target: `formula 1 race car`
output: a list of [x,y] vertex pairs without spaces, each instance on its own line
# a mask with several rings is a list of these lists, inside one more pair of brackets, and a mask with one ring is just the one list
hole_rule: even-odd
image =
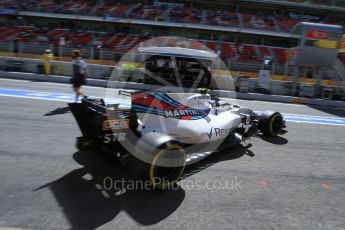
[[142,179],[149,179],[153,186],[159,188],[167,188],[180,178],[187,164],[192,164],[218,151],[223,150],[235,145],[249,145],[245,141],[250,133],[249,130],[255,128],[264,135],[273,137],[279,135],[285,126],[285,122],[280,112],[267,111],[259,114],[250,109],[227,103],[205,92],[192,94],[180,93],[168,93],[155,91],[145,92],[141,91],[133,92],[127,92],[119,90],[119,94],[126,95],[131,98],[131,106],[127,108],[120,108],[118,104],[110,104],[106,105],[103,99],[83,99],[81,103],[70,103],[69,106],[82,132],[82,137],[77,137],[76,146],[79,150],[94,148],[102,148],[112,152],[123,162],[128,166],[131,173]]

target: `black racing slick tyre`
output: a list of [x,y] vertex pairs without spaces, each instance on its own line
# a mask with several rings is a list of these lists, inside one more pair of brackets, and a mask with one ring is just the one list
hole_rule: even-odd
[[285,122],[282,115],[278,112],[269,111],[265,111],[260,117],[259,122],[259,128],[263,135],[266,136],[270,137],[274,137],[280,134],[285,125]]
[[[170,141],[165,143],[161,143],[159,147],[152,152],[151,151],[152,157],[150,162],[145,162],[132,155],[130,157],[128,160],[128,168],[131,175],[136,179],[147,181],[149,183],[143,183],[149,186],[149,189],[153,189],[164,190],[170,189],[174,187],[184,172],[186,155],[183,148],[181,144],[176,141]],[[175,155],[173,159],[174,161],[178,161],[174,167],[161,165],[159,162],[161,162],[171,157],[171,153]]]
[[75,147],[79,150],[86,150],[97,149],[99,146],[99,141],[94,137],[77,137],[76,140]]

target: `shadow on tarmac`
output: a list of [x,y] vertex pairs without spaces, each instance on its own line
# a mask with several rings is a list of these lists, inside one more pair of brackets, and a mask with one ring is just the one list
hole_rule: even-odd
[[281,136],[271,137],[267,137],[263,135],[256,135],[260,138],[264,141],[265,141],[272,144],[279,145],[284,145],[288,143],[288,140],[285,138]]
[[180,187],[173,188],[175,190],[159,191],[142,189],[138,190],[123,189],[123,187],[134,185],[129,183],[129,179],[127,169],[118,163],[114,156],[93,151],[79,151],[72,156],[78,163],[84,166],[69,173],[55,181],[51,182],[34,190],[38,190],[48,187],[52,192],[62,209],[65,215],[71,224],[71,229],[94,229],[105,224],[113,219],[122,211],[126,211],[134,220],[143,225],[152,225],[164,219],[174,212],[180,205],[184,199],[185,195],[185,191]]
[[[184,199],[185,195],[185,190],[178,185],[170,190],[162,191],[139,189],[127,189],[132,185],[127,169],[119,163],[115,156],[101,152],[88,150],[90,151],[78,151],[73,156],[74,160],[84,167],[72,171],[59,179],[35,189],[35,191],[45,188],[49,188],[58,202],[67,218],[71,224],[71,229],[94,229],[107,223],[113,220],[121,211],[125,211],[129,216],[142,225],[153,225],[168,217],[180,206]],[[216,153],[201,161],[186,168],[185,174],[182,178],[186,178],[220,161],[231,160],[239,158],[251,151],[241,146],[229,150]]]
[[284,145],[288,143],[288,140],[282,136],[289,132],[285,129],[283,129],[279,135],[279,136],[274,137],[270,137],[264,136],[261,132],[257,132],[259,131],[258,127],[254,127],[250,129],[248,133],[251,138],[259,138],[262,140],[267,142],[271,144],[280,145]]
[[70,112],[70,108],[68,107],[61,107],[44,114],[44,116],[49,116],[60,115],[65,114]]
[[217,163],[224,161],[239,159],[245,155],[252,157],[256,156],[255,155],[252,151],[245,147],[240,145],[232,148],[215,153],[200,161],[194,164],[187,166],[184,173],[183,178],[186,178],[195,174]]

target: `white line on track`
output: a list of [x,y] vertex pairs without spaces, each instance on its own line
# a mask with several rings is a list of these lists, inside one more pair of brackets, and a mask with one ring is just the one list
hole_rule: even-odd
[[24,83],[33,82],[28,80],[15,79],[1,78],[0,77],[0,81],[15,82],[26,82]]
[[[50,82],[42,82],[32,81],[26,80],[16,79],[0,78],[0,81],[15,82],[21,82],[30,83],[34,85],[36,84],[41,85],[54,85],[68,87],[70,88],[71,86],[71,84],[64,83]],[[83,88],[89,88],[104,89],[104,87],[92,86],[84,85]]]
[[[303,117],[307,116],[313,118],[321,118],[321,119],[325,117],[326,116],[320,116],[310,115],[294,114],[284,113],[285,115],[290,116],[299,117]],[[344,117],[331,117],[329,118],[338,119],[344,119]]]
[[315,124],[322,125],[337,126],[343,126],[344,128],[344,124],[334,124],[336,123],[329,124],[321,123],[310,121],[293,121],[287,120],[287,122],[299,123],[304,124],[302,123]]
[[221,98],[224,99],[226,101],[230,101],[232,103],[237,104],[246,103],[250,103],[269,104],[282,105],[286,106],[301,107],[305,107],[308,105],[298,104],[285,103],[277,102],[262,101],[252,100],[237,99]]
[[71,85],[65,83],[51,82],[32,82],[32,84],[43,85],[54,85],[58,86],[71,87]]
[[[73,85],[64,83],[48,82],[32,82],[33,84],[44,85],[54,85],[67,87],[71,88],[72,86]],[[82,88],[89,88],[104,89],[104,87],[100,87],[94,86],[83,85]]]
[[307,105],[299,104],[294,104],[286,103],[274,102],[262,101],[258,101],[254,100],[256,101],[245,100],[237,99],[239,100],[248,102],[259,103],[274,104],[282,105],[280,104],[282,104],[290,106],[293,106],[302,107]]
[[59,99],[45,98],[40,98],[27,96],[13,95],[0,94],[0,96],[10,97],[19,98],[33,99],[38,100],[54,101],[65,102],[73,102],[71,101]]

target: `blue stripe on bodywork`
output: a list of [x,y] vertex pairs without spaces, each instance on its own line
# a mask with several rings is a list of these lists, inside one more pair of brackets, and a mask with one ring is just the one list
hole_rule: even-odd
[[181,105],[180,103],[172,99],[163,93],[158,93],[154,92],[156,93],[150,93],[149,95],[161,101],[174,107],[177,107]]

